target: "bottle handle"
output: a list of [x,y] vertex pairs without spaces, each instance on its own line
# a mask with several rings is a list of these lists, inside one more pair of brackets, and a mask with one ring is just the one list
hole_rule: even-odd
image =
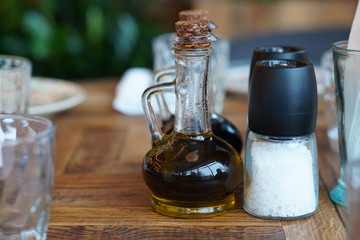
[[[148,126],[151,137],[152,143],[155,143],[161,140],[162,140],[163,134],[157,116],[151,103],[151,100],[152,96],[165,93],[173,93],[175,90],[175,81],[171,81],[173,82],[168,82],[152,86],[148,88],[143,92],[142,97],[142,105],[145,116]],[[163,109],[160,109],[160,113],[161,111]]]
[[[170,76],[174,76],[176,73],[176,68],[174,67],[169,67],[167,68],[161,69],[155,72],[154,75],[153,79],[154,85],[160,84],[162,78]],[[161,119],[166,120],[170,119],[171,117],[171,113],[167,103],[166,102],[165,97],[162,95],[156,97],[158,105],[161,111],[160,112]]]

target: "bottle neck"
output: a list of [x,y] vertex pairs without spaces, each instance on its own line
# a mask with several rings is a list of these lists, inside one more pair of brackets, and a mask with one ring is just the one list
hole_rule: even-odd
[[175,49],[175,62],[177,71],[175,96],[176,95],[175,123],[174,128],[176,132],[182,133],[188,135],[202,135],[211,132],[211,124],[209,108],[208,95],[210,89],[208,80],[209,66],[209,60],[211,48],[203,48],[201,49]]

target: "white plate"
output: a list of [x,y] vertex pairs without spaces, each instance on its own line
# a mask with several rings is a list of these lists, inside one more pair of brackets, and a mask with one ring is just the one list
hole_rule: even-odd
[[47,115],[52,114],[66,110],[71,108],[79,104],[85,100],[86,94],[85,90],[79,85],[75,83],[68,81],[57,79],[41,77],[33,77],[30,86],[31,90],[30,99],[29,113],[36,115]]
[[[247,94],[248,92],[248,82],[250,67],[249,63],[242,61],[236,61],[231,64],[229,69],[228,70],[225,86],[226,91],[233,93],[240,94]],[[317,81],[318,93],[319,95],[323,93],[324,93],[325,89],[324,77],[319,66],[315,66],[314,68],[316,76]]]

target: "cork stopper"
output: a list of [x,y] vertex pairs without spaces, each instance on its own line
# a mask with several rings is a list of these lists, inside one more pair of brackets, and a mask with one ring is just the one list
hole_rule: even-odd
[[179,21],[175,23],[175,27],[176,31],[178,37],[188,37],[205,36],[209,34],[211,30],[210,29],[209,22],[206,20],[189,20],[187,21]]
[[179,19],[180,21],[191,20],[208,20],[208,12],[204,10],[186,10],[179,12]]
[[205,20],[189,20],[185,21],[179,21],[175,23],[175,27],[177,36],[175,38],[174,44],[174,48],[181,49],[202,49],[211,47],[211,31],[209,21]]

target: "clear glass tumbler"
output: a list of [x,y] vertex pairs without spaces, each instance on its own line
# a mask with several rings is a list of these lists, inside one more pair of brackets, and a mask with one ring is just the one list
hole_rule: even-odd
[[4,55],[0,55],[0,113],[7,114],[20,114],[27,113],[28,109],[29,102],[30,82],[32,65],[29,59],[17,56]]
[[346,202],[347,208],[346,210],[348,219],[347,223],[348,239],[351,240],[360,240],[360,158],[355,161],[351,162],[347,164],[345,173],[345,177],[348,188]]
[[0,115],[0,239],[42,240],[46,239],[49,217],[49,209],[50,205],[54,174],[53,153],[54,155],[54,126],[51,121],[44,118],[19,115]]
[[356,50],[347,49],[347,41],[340,41],[332,44],[331,48],[333,53],[334,68],[335,90],[336,105],[337,109],[338,130],[340,161],[340,175],[337,186],[330,192],[331,199],[336,203],[343,206],[345,205],[345,198],[347,187],[344,177],[344,168],[347,163],[360,158],[360,78],[360,70],[358,66],[360,65],[360,51]]
[[323,79],[323,83],[324,89],[323,94],[320,95],[323,104],[324,102],[325,110],[324,114],[326,120],[327,134],[331,150],[335,152],[339,152],[338,143],[338,126],[336,112],[336,108],[334,90],[335,85],[334,76],[334,70],[333,55],[331,50],[329,49],[322,54],[321,61],[321,69]]

